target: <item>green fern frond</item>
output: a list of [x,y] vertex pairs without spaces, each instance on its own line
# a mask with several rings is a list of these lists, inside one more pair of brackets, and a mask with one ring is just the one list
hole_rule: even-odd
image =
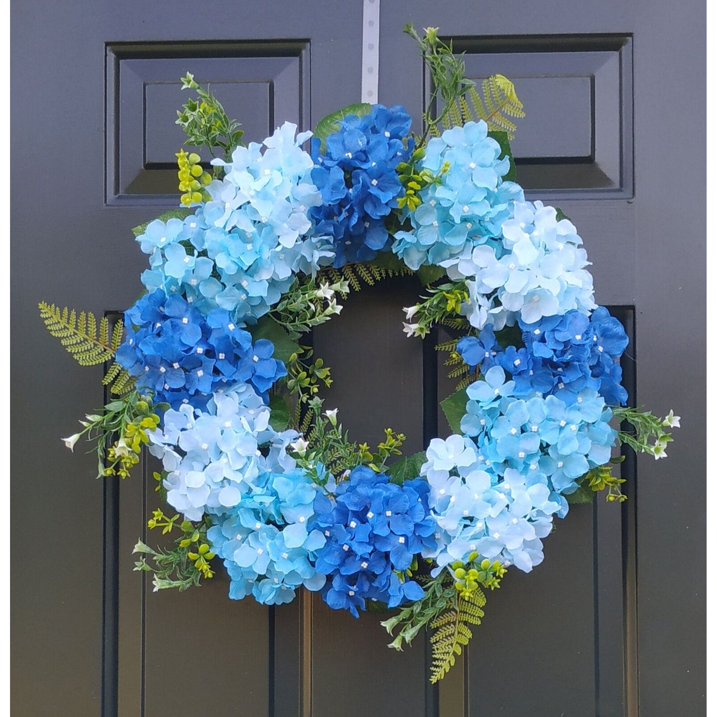
[[508,139],[513,140],[517,126],[508,117],[521,118],[525,117],[523,105],[518,97],[513,83],[503,75],[497,74],[483,80],[482,85],[482,95],[475,86],[470,87],[465,94],[455,101],[447,110],[444,121],[444,126],[448,128],[452,126],[463,125],[470,121],[484,120],[488,126],[489,131],[503,131],[507,133]]
[[475,382],[478,378],[478,374],[469,374],[460,380],[456,385],[456,391],[460,391],[468,387],[471,383]]
[[61,344],[81,366],[91,366],[101,364],[113,358],[122,341],[123,329],[122,321],[118,321],[111,332],[109,318],[104,316],[99,323],[92,312],[81,312],[77,314],[76,310],[66,307],[62,308],[41,301],[38,306],[45,325],[51,335],[59,340]]
[[472,632],[469,626],[480,626],[484,613],[482,609],[486,602],[484,593],[478,588],[469,595],[456,597],[452,606],[437,617],[430,624],[430,628],[434,631],[430,639],[432,655],[431,675],[430,681],[434,684],[443,678],[454,664],[456,657],[462,654],[464,647],[468,645],[472,637]]
[[464,363],[463,364],[454,368],[447,373],[448,377],[452,379],[460,379],[464,378],[470,373],[471,367]]
[[377,283],[389,278],[411,275],[415,272],[396,260],[395,264],[385,265],[374,262],[362,264],[348,264],[339,269],[329,268],[321,271],[320,280],[327,280],[331,283],[337,283],[341,281],[346,281],[352,291],[359,291],[365,286],[373,286]]
[[459,331],[467,331],[469,327],[469,324],[467,320],[462,318],[445,318],[440,321],[441,325],[445,326],[447,328]]
[[[103,379],[103,385],[110,386],[110,392],[115,395],[125,395],[135,388],[135,378],[130,375],[128,371],[115,361],[113,361],[106,373]],[[118,328],[115,327],[115,334]]]
[[457,351],[457,346],[459,339],[450,339],[445,341],[437,343],[435,347],[435,350],[444,352],[448,352],[452,354]]

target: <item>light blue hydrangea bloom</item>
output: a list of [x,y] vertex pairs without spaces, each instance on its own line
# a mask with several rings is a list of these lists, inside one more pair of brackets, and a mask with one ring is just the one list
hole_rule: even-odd
[[[472,383],[468,388],[467,412],[461,423],[461,430],[473,439],[480,453],[480,462],[502,477],[509,469],[542,476],[551,490],[562,495],[573,493],[578,487],[577,481],[591,469],[608,463],[617,434],[609,424],[613,414],[595,388],[585,388],[569,403],[556,395],[543,396],[538,390],[530,398],[518,399],[511,395],[516,382],[507,380],[502,367],[494,366],[487,371],[483,379]],[[561,498],[561,518],[567,511],[567,503]]]
[[458,561],[466,562],[470,553],[477,552],[482,556],[528,572],[543,560],[542,539],[551,532],[553,517],[562,507],[541,474],[527,475],[510,468],[501,477],[488,465],[471,439],[465,436],[451,435],[446,440],[432,439],[426,452],[427,458],[420,471],[430,485],[429,503],[439,528],[437,535],[438,547],[435,554],[425,555],[436,560],[434,575],[451,563]]
[[275,305],[292,284],[297,273],[313,274],[322,266],[331,265],[335,257],[330,237],[314,235],[309,209],[322,204],[321,194],[311,179],[313,160],[300,146],[311,133],[296,134],[296,125],[286,122],[261,144],[254,143],[235,149],[230,163],[213,160],[226,171],[222,180],[215,180],[207,187],[212,199],[183,220],[153,221],[137,239],[143,251],[150,255],[150,269],[143,273],[142,282],[151,291],[160,288],[167,294],[182,293],[189,302],[205,313],[217,308],[231,312],[238,324],[252,323]]
[[[200,410],[187,403],[175,410],[171,409],[164,414],[162,428],[150,434],[151,441],[150,452],[161,460],[168,474],[164,482],[168,502],[188,520],[199,521],[206,513],[213,514],[221,513],[237,506],[246,494],[250,492],[260,476],[268,471],[280,472],[294,470],[295,462],[287,453],[288,446],[298,435],[293,431],[276,432],[269,426],[270,410],[259,395],[246,383],[227,391],[214,393],[208,403],[206,410]],[[260,452],[259,445],[268,446],[268,451]]]
[[237,507],[216,518],[207,535],[216,554],[223,559],[231,580],[229,597],[238,600],[250,595],[262,604],[282,604],[293,600],[297,588],[303,586],[312,591],[321,590],[327,578],[315,569],[315,553],[325,545],[325,537],[319,529],[306,530],[313,515],[313,503],[318,490],[306,473],[298,468],[285,472],[268,472],[260,474]]
[[556,209],[537,202],[514,202],[512,217],[505,220],[501,228],[501,241],[469,248],[446,269],[452,279],[466,278],[471,300],[466,305],[464,311],[471,324],[479,329],[490,323],[496,330],[514,324],[518,318],[528,325],[545,317],[561,315],[573,310],[587,314],[595,308],[592,277],[585,267],[589,265],[582,241],[573,224],[567,219],[558,220]]
[[[422,204],[409,216],[413,230],[396,232],[392,249],[410,268],[416,270],[424,264],[450,266],[467,251],[500,236],[502,223],[511,215],[512,200],[524,200],[523,190],[517,183],[502,180],[510,168],[508,156],[501,158],[502,152],[499,143],[489,136],[487,126],[482,120],[451,128],[427,143],[425,157],[419,162],[418,170],[429,170],[436,176],[441,175],[439,183],[431,184],[420,192]],[[441,174],[447,165],[447,172]]]

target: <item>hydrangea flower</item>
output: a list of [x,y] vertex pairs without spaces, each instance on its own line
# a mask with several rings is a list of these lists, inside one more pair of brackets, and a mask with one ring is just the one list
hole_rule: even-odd
[[275,432],[270,426],[270,410],[259,395],[248,384],[241,384],[230,391],[213,393],[204,411],[190,404],[181,404],[178,409],[169,409],[164,415],[161,429],[150,433],[150,453],[161,459],[167,475],[164,481],[168,502],[188,520],[201,520],[205,513],[220,514],[236,507],[253,491],[255,484],[264,473],[293,471],[297,465],[287,452],[289,445],[298,435],[293,431]]
[[[499,143],[489,136],[486,123],[482,120],[451,128],[427,143],[425,157],[418,163],[418,171],[428,170],[441,179],[437,182],[430,184],[418,193],[423,203],[409,215],[413,231],[398,231],[392,249],[411,269],[416,270],[424,264],[452,267],[458,259],[473,248],[500,237],[502,224],[511,214],[512,200],[524,200],[523,190],[517,183],[502,180],[510,168],[508,156],[501,157],[502,152]],[[448,170],[441,175],[447,164]]]
[[347,609],[357,618],[359,609],[365,610],[367,600],[383,601],[391,607],[423,598],[424,591],[416,582],[397,575],[410,568],[416,556],[435,549],[436,525],[428,510],[428,484],[419,478],[399,485],[390,482],[387,476],[362,466],[353,470],[348,480],[339,483],[333,496],[317,495],[314,508],[315,514],[312,525],[322,530],[327,542],[317,554],[316,569],[329,577],[323,592],[325,601],[332,609]]
[[[461,430],[473,439],[480,454],[478,461],[497,475],[504,476],[510,469],[545,480],[550,490],[562,494],[569,494],[578,489],[578,480],[592,468],[608,463],[617,434],[609,425],[612,413],[595,389],[586,388],[576,395],[570,405],[556,395],[543,396],[539,391],[533,392],[528,399],[518,398],[514,395],[515,381],[506,381],[506,374],[501,366],[494,366],[487,371],[483,379],[473,383],[467,388],[468,400],[465,415],[461,423]],[[561,513],[566,512],[566,504],[561,504]]]
[[320,529],[306,529],[313,514],[313,505],[317,489],[307,474],[298,468],[287,472],[268,472],[260,474],[235,508],[215,518],[215,525],[208,530],[207,535],[216,554],[222,558],[231,580],[229,597],[238,600],[250,595],[263,604],[281,604],[293,601],[296,589],[302,586],[315,592],[324,586],[327,577],[315,570],[315,552],[324,546],[326,540]]
[[330,237],[315,232],[309,216],[310,208],[322,205],[321,194],[311,179],[313,160],[300,146],[311,133],[296,134],[296,125],[286,122],[261,144],[253,143],[235,148],[230,164],[216,159],[213,163],[224,167],[223,180],[215,180],[207,188],[212,199],[183,220],[153,221],[137,239],[143,251],[150,255],[150,269],[144,272],[142,280],[148,290],[162,289],[169,295],[180,293],[205,314],[217,308],[229,311],[237,324],[252,323],[270,309],[293,282],[297,273],[314,274],[321,266],[330,265],[335,259]]
[[575,309],[561,316],[546,317],[532,324],[519,321],[524,347],[518,349],[512,346],[503,349],[498,346],[492,326],[486,326],[477,337],[465,337],[458,342],[457,350],[468,365],[477,368],[484,374],[493,366],[501,366],[515,381],[514,394],[524,398],[538,393],[544,395],[554,394],[570,405],[585,388],[597,390],[609,405],[626,404],[627,392],[621,384],[622,372],[619,361],[628,344],[628,338],[621,323],[603,307],[599,307],[589,316]]
[[573,224],[567,219],[558,220],[556,209],[537,202],[514,202],[512,216],[502,223],[500,242],[491,242],[465,251],[447,270],[450,277],[455,279],[469,277],[467,284],[471,300],[464,309],[470,324],[480,329],[490,322],[496,330],[515,323],[518,318],[526,323],[534,323],[545,317],[561,315],[575,309],[586,314],[595,308],[592,277],[585,267],[589,265],[582,241]]
[[277,380],[287,375],[286,365],[273,357],[274,347],[270,341],[261,338],[253,345],[251,335],[236,325],[228,312],[216,309],[205,316],[179,295],[167,296],[159,289],[141,299],[125,313],[126,339],[117,352],[117,362],[136,377],[138,388],[153,390],[158,401],[170,403],[174,408],[191,400],[195,407],[203,407],[211,393],[224,386],[248,382],[264,397]]
[[446,440],[432,439],[427,450],[427,459],[420,470],[430,486],[429,502],[432,514],[439,527],[436,551],[425,555],[436,560],[435,575],[452,562],[467,562],[469,554],[477,552],[482,556],[528,572],[543,560],[542,539],[551,532],[553,516],[561,509],[561,500],[549,487],[544,476],[538,473],[526,474],[509,467],[501,477],[488,465],[471,439],[465,436],[451,435]]
[[398,206],[397,201],[404,191],[396,170],[399,164],[406,161],[413,151],[413,141],[408,138],[411,120],[407,112],[400,106],[389,108],[376,104],[369,114],[362,117],[350,116],[343,120],[340,130],[327,138],[325,154],[320,151],[321,143],[315,138],[312,144],[312,153],[316,166],[310,175],[321,192],[323,203],[312,208],[311,215],[316,223],[316,232],[332,236],[336,253],[334,266],[340,267],[348,263],[369,261],[388,245],[389,235],[385,223],[386,217]]

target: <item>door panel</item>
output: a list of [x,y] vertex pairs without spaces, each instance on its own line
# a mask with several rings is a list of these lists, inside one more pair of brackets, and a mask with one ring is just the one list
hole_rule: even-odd
[[[329,610],[318,597],[306,594],[289,606],[273,608],[227,599],[228,581],[222,574],[201,589],[179,594],[154,593],[145,576],[132,571],[133,548],[156,504],[151,461],[129,482],[93,484],[93,457],[68,453],[57,437],[71,433],[74,420],[101,404],[100,370],[80,369],[45,334],[34,308],[40,298],[102,312],[122,311],[136,299],[145,262],[128,229],[176,205],[174,155],[182,139],[173,114],[182,99],[178,78],[188,70],[210,86],[256,141],[287,119],[307,130],[326,114],[360,98],[362,3],[216,2],[200,9],[195,3],[24,0],[13,7],[12,410],[13,414],[12,497],[14,547],[13,618],[13,713],[20,715],[258,715],[318,717],[401,714],[451,717],[699,714],[704,704],[703,454],[703,258],[702,115],[704,11],[697,0],[576,2],[572,0],[507,0],[497,7],[460,0],[381,4],[379,101],[402,104],[418,121],[430,90],[416,46],[400,31],[405,23],[436,27],[466,55],[466,67],[475,80],[498,71],[512,78],[527,108],[515,145],[520,180],[530,197],[558,205],[575,221],[591,257],[598,300],[622,319],[634,341],[623,366],[632,401],[663,413],[671,407],[684,417],[668,462],[626,461],[629,501],[624,505],[576,506],[545,543],[545,562],[529,576],[511,572],[501,590],[488,596],[485,621],[465,657],[437,689],[427,685],[429,649],[423,636],[401,655],[388,650],[379,612],[355,619]],[[356,440],[377,443],[386,425],[409,435],[409,453],[448,431],[437,404],[450,389],[430,337],[424,344],[401,334],[402,307],[413,303],[421,288],[410,278],[365,289],[350,299],[339,319],[315,331],[314,346],[332,368],[336,382],[326,396]],[[664,581],[665,565],[681,565],[681,581]],[[695,108],[685,140],[684,107]],[[690,382],[664,379],[682,375],[688,360]]]

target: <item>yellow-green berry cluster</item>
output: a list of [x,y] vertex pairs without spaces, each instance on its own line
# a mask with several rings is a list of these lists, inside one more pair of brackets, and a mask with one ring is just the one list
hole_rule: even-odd
[[469,554],[467,563],[459,561],[453,563],[450,570],[455,582],[456,590],[462,598],[469,598],[481,587],[488,588],[492,590],[500,587],[500,583],[507,571],[504,565],[498,561],[492,561],[485,558],[479,561],[480,555],[476,552]]
[[185,207],[200,203],[208,198],[205,188],[212,180],[212,175],[204,171],[200,163],[201,159],[197,153],[188,153],[182,149],[176,154],[178,167],[179,189],[182,193],[181,202]]
[[148,433],[154,431],[158,428],[160,421],[159,416],[152,412],[150,405],[147,401],[139,399],[134,405],[135,414],[131,421],[125,423],[121,434],[117,441],[108,448],[107,455],[107,465],[104,471],[104,476],[108,477],[116,475],[123,479],[129,477],[131,469],[139,463],[143,446],[148,445],[150,441]]

